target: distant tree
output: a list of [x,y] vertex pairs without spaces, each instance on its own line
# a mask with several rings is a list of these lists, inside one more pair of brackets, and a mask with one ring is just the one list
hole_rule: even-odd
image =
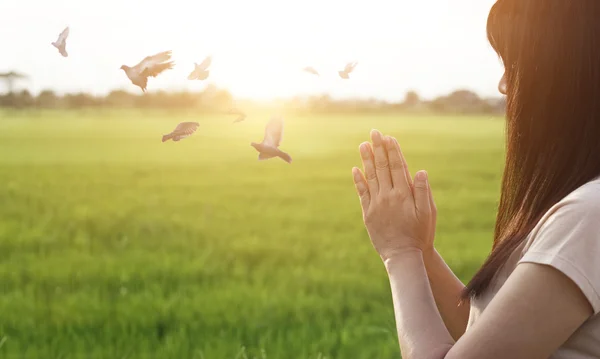
[[59,106],[59,102],[60,98],[56,95],[54,91],[50,90],[42,90],[38,95],[36,99],[36,105],[41,108],[54,108]]
[[198,101],[200,104],[202,108],[208,108],[212,107],[212,102],[213,104],[214,97],[218,91],[218,89],[216,85],[212,83],[210,83],[206,85],[206,86],[200,94],[198,94]]
[[404,98],[403,107],[407,108],[411,108],[417,105],[421,102],[419,95],[414,91],[411,90],[406,93]]
[[112,90],[104,99],[104,104],[110,107],[130,107],[134,106],[136,98],[139,97],[132,94],[122,90]]
[[68,108],[77,108],[93,107],[99,105],[99,100],[92,95],[87,93],[77,93],[75,94],[68,94],[64,96],[64,102]]
[[447,100],[452,103],[455,103],[461,105],[472,105],[479,104],[481,101],[480,97],[475,93],[471,91],[467,90],[457,90],[448,95]]
[[4,82],[9,94],[12,94],[14,91],[15,86],[14,86],[16,81],[18,80],[27,79],[28,77],[27,75],[13,71],[9,71],[11,72],[4,73],[0,73],[0,80],[4,81]]
[[162,92],[155,93],[147,92],[140,95],[132,95],[132,102],[135,107],[148,108],[164,107],[164,102],[161,98]]
[[437,97],[429,102],[428,104],[431,109],[432,110],[436,112],[444,112],[447,110],[446,105],[446,97]]
[[0,100],[0,106],[5,106],[14,107],[19,106],[18,101],[19,96],[14,93],[15,85],[16,81],[28,78],[27,75],[13,71],[5,73],[0,73],[0,80],[4,81],[5,85],[7,89],[7,95],[3,96]]
[[214,109],[229,108],[232,106],[233,102],[233,97],[229,91],[222,89],[216,92],[213,96]]
[[480,113],[489,111],[489,106],[486,101],[482,100],[476,93],[468,90],[457,90],[446,96],[439,97],[430,102],[430,108],[436,112],[453,113]]
[[19,93],[15,95],[14,103],[15,107],[20,108],[28,108],[34,106],[35,102],[35,100],[28,90],[24,89]]
[[182,91],[184,92],[179,92],[167,94],[168,98],[168,106],[172,108],[192,108],[196,107],[199,101],[198,99],[198,95],[187,91]]
[[309,109],[312,111],[319,112],[334,108],[335,106],[333,103],[332,98],[327,94],[322,94],[324,95],[317,96],[313,96],[309,98],[308,103]]

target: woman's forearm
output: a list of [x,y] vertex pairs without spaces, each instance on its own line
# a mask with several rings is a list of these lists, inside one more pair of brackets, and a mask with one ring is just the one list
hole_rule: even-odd
[[408,251],[393,258],[386,260],[385,264],[390,282],[399,341],[403,358],[409,359],[414,358],[424,359],[433,358],[443,358],[455,342],[445,326],[441,316],[436,306],[426,272],[423,255],[420,251]]
[[437,251],[434,249],[431,251],[424,253],[424,260],[425,266],[435,301],[438,309],[448,330],[454,339],[458,340],[465,332],[469,317],[469,304],[468,300],[460,305],[460,298],[464,285],[454,274]]

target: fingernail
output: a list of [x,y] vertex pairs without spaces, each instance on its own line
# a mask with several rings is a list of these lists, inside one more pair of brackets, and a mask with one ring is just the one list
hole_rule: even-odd
[[381,133],[377,130],[373,129],[371,132],[371,136],[373,141],[373,144],[376,146],[380,146],[382,143],[382,137]]
[[392,147],[394,143],[393,144],[393,140],[390,136],[386,136],[385,139],[385,145],[388,147]]
[[419,171],[416,175],[416,181],[425,182],[427,181],[427,172],[425,171]]
[[364,143],[360,145],[360,151],[362,158],[367,159],[369,156],[369,149],[367,144],[365,143]]

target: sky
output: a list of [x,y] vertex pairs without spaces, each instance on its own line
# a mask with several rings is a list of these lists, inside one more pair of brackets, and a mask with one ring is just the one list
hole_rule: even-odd
[[[28,74],[30,79],[18,85],[35,93],[47,88],[61,93],[85,91],[100,95],[117,88],[133,92],[142,91],[130,83],[120,66],[124,64],[134,66],[146,56],[172,49],[175,68],[149,80],[148,90],[182,90],[199,91],[209,83],[228,89],[236,98],[267,99],[325,93],[337,98],[375,98],[391,101],[401,100],[407,90],[416,90],[423,98],[432,98],[459,89],[469,89],[485,97],[498,96],[497,83],[504,69],[487,41],[485,29],[488,12],[495,0],[301,0],[218,0],[210,1],[176,0],[161,1],[153,0],[1,0],[0,5],[0,45],[0,72],[15,70]],[[201,62],[208,54],[214,58],[207,81],[186,80],[195,62]],[[63,58],[51,44],[66,26],[71,27],[67,44],[68,58]],[[359,62],[349,80],[341,80],[337,73],[349,61]],[[310,64],[322,74],[317,78],[300,70]]]

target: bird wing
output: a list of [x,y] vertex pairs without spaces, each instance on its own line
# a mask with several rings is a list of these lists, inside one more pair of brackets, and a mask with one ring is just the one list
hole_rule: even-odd
[[199,74],[198,66],[195,62],[194,64],[195,66],[191,73],[188,75],[188,79],[191,80],[197,79]]
[[206,70],[211,64],[212,60],[212,57],[211,56],[207,56],[199,66],[202,70]]
[[357,64],[357,62],[352,62],[354,63],[348,63],[346,66],[344,71],[348,73],[352,72]]
[[144,70],[149,69],[164,62],[169,60],[171,57],[171,51],[166,51],[150,56],[145,57],[141,62],[134,66],[135,70],[139,73],[142,73]]
[[70,31],[68,26],[60,33],[56,42],[58,44],[63,44],[66,40],[68,36]]
[[304,71],[317,75],[318,75],[318,72],[312,67],[306,67],[305,66]]
[[199,123],[195,122],[183,122],[179,124],[178,124],[174,130],[173,133],[177,135],[184,135],[188,136],[192,134],[196,131],[199,126]]
[[265,130],[265,135],[263,141],[264,144],[275,148],[279,147],[281,143],[283,135],[283,119],[279,117],[273,117],[267,124]]
[[242,115],[245,116],[245,114],[241,111],[235,108],[231,108],[228,110],[228,114]]
[[263,153],[259,153],[258,158],[259,161],[265,160],[275,157],[272,155]]

